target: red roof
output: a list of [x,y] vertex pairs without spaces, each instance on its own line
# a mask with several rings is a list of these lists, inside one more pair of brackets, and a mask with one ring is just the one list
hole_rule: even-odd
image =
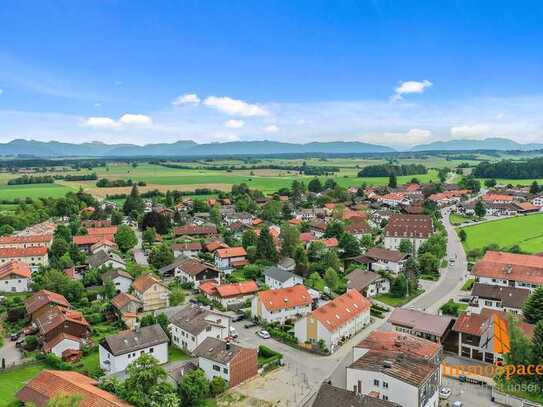
[[245,257],[244,256],[248,255],[243,247],[233,247],[231,248],[223,248],[219,249],[216,251],[216,255],[220,258]]
[[51,352],[52,348],[53,348],[64,340],[71,340],[79,343],[81,349],[82,345],[82,339],[64,332],[62,332],[48,342],[46,342],[43,346],[43,351],[47,353]]
[[168,288],[161,280],[154,276],[150,274],[141,275],[133,282],[132,287],[135,290],[141,293],[143,293],[153,286],[153,285],[158,284],[162,286]]
[[43,243],[50,242],[53,238],[53,236],[49,234],[44,234],[42,235],[32,235],[10,236],[4,236],[0,237],[0,244],[12,244],[33,243]]
[[35,256],[46,256],[48,251],[47,247],[30,247],[26,248],[0,248],[0,257],[5,258],[30,257]]
[[543,285],[543,257],[535,255],[518,254],[502,252],[487,251],[484,257],[476,263],[473,269],[473,274],[477,277],[483,277],[519,281],[525,282],[537,285]]
[[29,266],[23,262],[14,260],[0,266],[0,280],[7,278],[11,275],[15,275],[24,278],[31,278],[31,271]]
[[526,211],[537,211],[541,208],[537,206],[532,204],[531,202],[522,202],[514,204],[523,210]]
[[300,241],[308,243],[306,242],[309,242],[314,241],[316,238],[314,233],[312,232],[303,232],[305,233],[300,233],[299,238]]
[[430,359],[440,352],[442,348],[440,344],[429,340],[412,335],[394,331],[372,331],[369,336],[354,347],[359,348],[383,351],[397,351],[426,359]]
[[111,235],[77,235],[73,237],[73,243],[77,245],[93,245],[99,242],[106,241],[110,241],[110,242],[114,240],[114,235],[109,234]]
[[513,196],[509,195],[501,194],[496,194],[488,193],[484,195],[483,194],[482,200],[486,202],[497,202],[495,201],[512,202],[513,200]]
[[260,301],[268,311],[272,311],[297,307],[311,305],[312,299],[306,287],[300,284],[292,287],[262,291],[257,294]]
[[198,287],[200,291],[201,291],[205,294],[210,295],[215,295],[216,293],[216,288],[219,284],[214,280],[206,280],[208,281],[201,282]]
[[379,197],[378,199],[382,201],[386,200],[389,201],[396,201],[400,202],[404,199],[405,195],[404,193],[390,193]]
[[205,249],[209,252],[213,252],[220,248],[226,248],[229,246],[228,245],[222,242],[218,241],[211,241],[213,242],[205,243],[204,245]]
[[214,225],[201,226],[195,225],[187,225],[179,227],[174,229],[175,236],[186,235],[212,235],[217,234],[217,227]]
[[312,317],[320,321],[329,331],[333,332],[362,313],[369,312],[371,305],[370,301],[357,291],[353,289],[347,290],[347,292],[315,310],[311,314]]
[[223,298],[227,298],[251,294],[258,292],[258,287],[255,281],[251,280],[242,282],[222,285],[216,286],[216,291],[219,296]]
[[333,237],[331,238],[320,240],[327,248],[333,248],[338,247],[339,243],[337,239],[338,238]]
[[53,292],[46,290],[40,290],[32,295],[32,296],[25,300],[25,305],[27,313],[31,314],[41,308],[45,305],[52,303],[60,305],[69,308],[70,304],[63,295]]
[[109,227],[108,227],[87,228],[87,231],[88,235],[113,235],[117,233],[117,226],[111,226]]

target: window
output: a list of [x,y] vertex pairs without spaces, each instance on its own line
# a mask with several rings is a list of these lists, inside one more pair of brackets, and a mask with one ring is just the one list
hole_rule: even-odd
[[382,385],[384,386],[382,387],[387,389],[389,387],[388,383],[383,381]]
[[374,380],[374,386],[379,386],[379,380],[375,379]]
[[220,372],[220,367],[216,365],[213,365],[213,370],[218,371],[216,372]]
[[223,373],[228,374],[228,369],[227,368],[223,368]]
[[206,328],[206,332],[212,331],[211,330],[211,326],[207,326]]
[[382,399],[386,401],[388,400],[388,396],[384,395],[383,395]]
[[492,301],[485,300],[484,302],[486,306],[492,306]]
[[154,348],[150,348],[149,351],[149,353],[154,353]]

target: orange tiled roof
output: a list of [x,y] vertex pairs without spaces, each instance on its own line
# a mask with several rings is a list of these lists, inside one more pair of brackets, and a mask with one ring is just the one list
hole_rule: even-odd
[[0,257],[5,258],[30,257],[35,256],[46,256],[48,251],[47,247],[30,247],[26,248],[0,248]]
[[482,277],[511,280],[520,281],[538,285],[543,285],[543,257],[535,255],[529,255],[501,252],[487,251],[484,257],[476,263],[473,269],[473,274],[478,277]]
[[219,249],[216,251],[216,255],[220,258],[224,258],[241,257],[248,255],[243,247],[232,247],[230,248],[223,248]]
[[93,245],[99,242],[106,241],[113,241],[114,239],[114,235],[110,234],[108,235],[79,235],[73,236],[73,243],[77,245],[86,245],[88,244]]
[[497,201],[512,202],[513,200],[513,196],[509,195],[501,194],[496,194],[488,193],[484,195],[483,194],[482,200],[486,202],[493,202]]
[[320,240],[327,248],[333,248],[338,247],[339,243],[337,239],[338,238],[333,237],[331,238]]
[[105,227],[87,228],[87,231],[88,235],[113,235],[117,233],[117,226],[108,226],[110,227]]
[[354,347],[382,351],[397,351],[426,359],[430,359],[439,352],[442,348],[440,344],[420,337],[395,331],[372,331],[368,337]]
[[137,298],[129,294],[121,292],[117,295],[111,300],[112,305],[118,309],[122,308],[127,305],[130,301],[141,303],[141,301]]
[[162,287],[166,287],[166,286],[161,280],[154,276],[150,274],[144,274],[140,276],[133,282],[132,287],[133,289],[142,293],[146,291],[155,284],[158,284],[164,286]]
[[4,244],[27,243],[43,243],[51,241],[54,237],[50,234],[43,234],[39,235],[32,235],[10,236],[4,236],[0,237],[0,244]]
[[368,312],[372,304],[361,294],[355,290],[352,289],[347,291],[347,292],[315,310],[311,314],[312,317],[320,321],[329,331],[333,332],[343,325],[364,312]]
[[31,277],[31,271],[29,266],[25,263],[21,261],[12,261],[0,266],[0,280],[10,276],[12,274],[23,278],[27,278]]
[[219,296],[223,298],[233,297],[255,293],[258,291],[258,287],[255,281],[250,280],[237,283],[221,285],[216,286],[216,290]]
[[272,311],[297,307],[311,305],[312,299],[306,287],[300,284],[299,284],[292,287],[262,291],[258,293],[258,297],[261,302],[268,311]]
[[70,303],[66,299],[65,297],[60,294],[46,290],[40,290],[32,295],[31,297],[25,300],[25,305],[27,313],[31,314],[45,305],[52,303],[60,305],[66,307],[70,307]]

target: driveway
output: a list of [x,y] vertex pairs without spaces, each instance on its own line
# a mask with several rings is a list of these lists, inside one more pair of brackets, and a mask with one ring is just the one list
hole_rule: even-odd
[[10,367],[22,363],[23,359],[23,355],[15,346],[15,341],[10,341],[9,338],[5,338],[4,346],[0,347],[0,364],[2,359],[5,359],[5,363],[6,367]]

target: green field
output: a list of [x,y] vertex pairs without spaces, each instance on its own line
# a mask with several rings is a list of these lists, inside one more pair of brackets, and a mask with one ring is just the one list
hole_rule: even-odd
[[46,367],[42,364],[38,363],[36,364],[24,365],[9,370],[5,372],[0,373],[0,407],[9,406],[13,404],[16,400],[15,395],[25,384]]
[[5,185],[0,185],[0,200],[4,199],[8,200],[19,199],[23,199],[29,197],[35,199],[43,197],[51,197],[56,198],[64,196],[67,193],[73,190],[73,188],[64,185],[54,184],[33,184],[31,185],[15,185],[11,186]]
[[467,238],[464,244],[466,251],[483,248],[491,244],[495,244],[506,248],[517,245],[525,252],[536,253],[543,251],[543,214],[533,214],[535,215],[522,216],[487,222],[462,228],[467,233]]

